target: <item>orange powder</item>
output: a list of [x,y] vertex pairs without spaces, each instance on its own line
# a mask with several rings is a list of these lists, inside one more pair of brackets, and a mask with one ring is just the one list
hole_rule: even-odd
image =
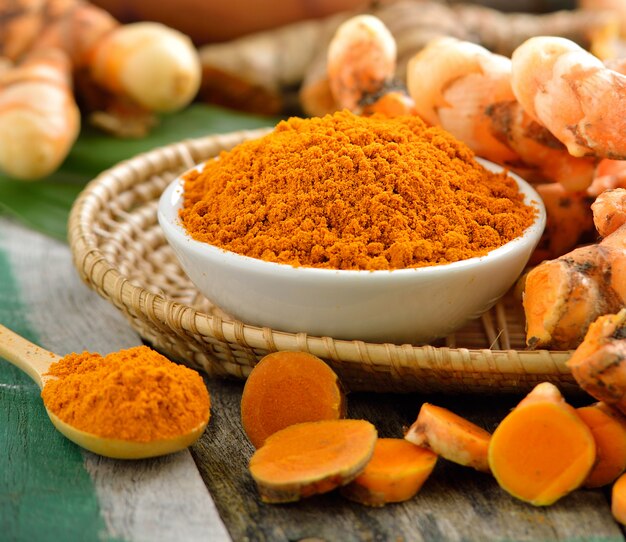
[[206,163],[202,173],[188,173],[185,179],[184,204],[179,217],[192,238],[247,256],[297,266],[340,269],[376,270],[426,266],[449,263],[485,254],[519,236],[533,222],[535,210],[525,205],[515,182],[504,173],[493,174],[476,162],[471,149],[440,128],[427,126],[417,117],[363,117],[345,111],[319,118],[304,119],[294,118],[279,123],[273,132],[257,140],[244,142]]
[[191,431],[209,418],[210,398],[202,377],[196,371],[172,362],[157,352],[145,346],[139,346],[105,355],[87,352],[69,354],[51,366],[48,374],[57,377],[47,381],[42,391],[45,407],[65,422],[80,430],[107,438],[143,442],[172,438]]

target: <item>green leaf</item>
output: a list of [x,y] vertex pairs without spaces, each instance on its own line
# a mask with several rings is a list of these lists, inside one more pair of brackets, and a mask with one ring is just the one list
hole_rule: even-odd
[[208,135],[246,129],[273,126],[280,119],[269,117],[260,117],[202,104],[194,104],[179,113],[163,116],[158,126],[146,137],[138,139],[123,139],[110,136],[89,127],[84,128],[67,158],[58,171],[48,177],[35,181],[19,181],[0,174],[0,210],[16,218],[32,228],[62,240],[66,239],[68,214],[74,201],[87,182],[104,170],[123,160],[167,144]]

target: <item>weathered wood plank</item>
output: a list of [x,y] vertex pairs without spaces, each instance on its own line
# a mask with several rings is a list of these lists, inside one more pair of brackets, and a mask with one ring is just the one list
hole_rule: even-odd
[[182,541],[230,541],[229,537],[188,450],[174,454],[149,460],[124,462],[113,460],[85,452],[85,467],[93,479],[101,512],[105,520],[111,536],[135,542]]
[[[87,533],[65,539],[101,540],[122,539],[129,542],[182,540],[189,541],[230,541],[229,537],[209,494],[188,451],[165,457],[140,461],[115,461],[86,452],[82,454],[86,477],[92,480],[93,499],[105,524],[107,533]],[[105,353],[140,344],[140,340],[117,310],[81,283],[71,261],[69,247],[25,229],[1,218],[0,250],[9,256],[12,269],[19,285],[19,294],[32,328],[36,330],[41,345],[59,354],[87,350]],[[37,512],[44,520],[53,524],[72,523],[72,517],[45,517],[45,510]],[[37,476],[37,469],[33,469],[27,476]],[[77,448],[72,444],[62,439],[64,445]],[[29,444],[15,442],[17,447]],[[54,450],[57,445],[53,442],[49,444]]]
[[[242,430],[239,418],[239,405],[242,383],[213,381],[208,384],[213,398],[213,417],[211,426],[201,441],[192,447],[192,453],[225,523],[235,541],[292,541],[310,538],[330,541],[397,540],[415,541],[500,540],[591,540],[622,541],[623,537],[619,528],[612,519],[605,495],[600,491],[578,490],[549,508],[535,508],[514,499],[499,488],[491,476],[441,460],[420,493],[411,501],[375,509],[348,502],[335,492],[288,505],[265,505],[258,500],[256,490],[247,470],[247,462],[253,451]],[[402,428],[413,421],[424,398],[416,395],[353,394],[349,399],[349,416],[368,419],[376,425],[381,436],[401,436]],[[438,396],[429,398],[431,402],[450,408],[492,431],[497,422],[520,398],[501,398],[495,399],[472,397],[458,398]]]
[[[78,449],[58,433],[49,422],[39,396],[39,388],[30,378],[12,365],[0,360],[0,539],[15,541],[37,540],[43,542],[62,540],[95,540],[95,536],[89,537],[89,533],[99,533],[105,528],[92,487],[90,477],[83,467],[83,459]],[[36,338],[25,317],[15,278],[10,269],[5,253],[0,250],[0,321],[32,340]]]

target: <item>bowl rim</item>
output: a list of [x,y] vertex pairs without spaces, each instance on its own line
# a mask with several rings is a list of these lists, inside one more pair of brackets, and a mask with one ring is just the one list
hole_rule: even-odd
[[519,190],[524,196],[524,203],[533,207],[537,212],[535,220],[521,235],[483,255],[444,264],[436,264],[428,266],[379,270],[365,270],[322,268],[306,266],[296,266],[284,263],[273,262],[240,254],[193,238],[184,228],[178,214],[182,204],[183,185],[185,176],[192,171],[201,172],[207,160],[197,164],[182,173],[170,182],[159,198],[157,213],[158,221],[167,237],[174,236],[178,244],[183,244],[195,252],[211,258],[228,258],[234,264],[252,266],[273,273],[296,273],[317,277],[344,277],[352,279],[363,276],[372,277],[368,280],[379,280],[391,274],[395,277],[412,276],[416,274],[426,277],[448,271],[453,272],[477,266],[486,260],[492,261],[505,256],[529,242],[537,244],[544,230],[546,223],[546,210],[543,201],[532,185],[513,172],[495,163],[479,157],[474,157],[480,164],[494,172],[507,171],[507,175],[515,181]]

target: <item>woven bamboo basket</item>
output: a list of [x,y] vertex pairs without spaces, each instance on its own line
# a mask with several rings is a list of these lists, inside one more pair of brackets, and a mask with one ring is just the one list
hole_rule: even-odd
[[511,293],[480,318],[436,344],[426,346],[383,344],[339,340],[252,326],[231,318],[199,293],[181,269],[157,222],[157,200],[167,185],[185,170],[245,140],[263,135],[267,130],[261,129],[211,136],[177,143],[134,157],[102,173],[87,186],[73,206],[69,221],[69,240],[75,265],[81,277],[92,289],[119,309],[142,338],[169,357],[201,371],[210,377],[245,378],[258,360],[268,353],[280,350],[302,350],[321,357],[333,367],[349,390],[386,392],[515,393],[525,392],[541,381],[552,381],[566,391],[578,390],[565,364],[572,352],[539,350],[527,351],[524,344],[524,316],[518,299]]

